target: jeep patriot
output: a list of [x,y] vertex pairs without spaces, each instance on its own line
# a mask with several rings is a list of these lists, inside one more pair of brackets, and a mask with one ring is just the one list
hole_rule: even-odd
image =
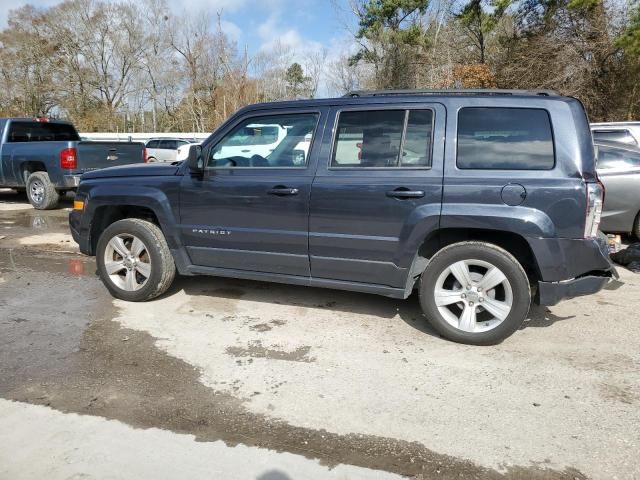
[[[71,232],[83,253],[96,256],[99,275],[112,296],[129,301],[147,301],[165,292],[177,274],[220,276],[342,289],[406,299],[416,289],[425,317],[442,336],[457,342],[482,345],[498,343],[513,333],[526,318],[531,302],[550,306],[565,298],[595,293],[618,278],[598,230],[604,191],[596,175],[594,149],[587,116],[580,101],[546,91],[488,90],[354,92],[342,98],[290,101],[252,105],[241,109],[200,145],[191,146],[188,160],[169,164],[129,165],[83,174],[70,217]],[[263,147],[275,124],[287,132],[266,153]]]

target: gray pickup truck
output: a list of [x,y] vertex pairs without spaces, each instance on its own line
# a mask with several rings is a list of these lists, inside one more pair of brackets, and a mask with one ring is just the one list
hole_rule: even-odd
[[134,142],[104,142],[82,141],[73,125],[69,122],[36,118],[0,118],[0,187],[14,188],[26,192],[30,203],[37,209],[51,209],[57,206],[61,194],[77,188],[81,175],[86,172],[106,167],[146,162],[145,144]]

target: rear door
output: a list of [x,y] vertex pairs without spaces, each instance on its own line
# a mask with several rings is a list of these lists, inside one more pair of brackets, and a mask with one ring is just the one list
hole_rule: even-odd
[[177,144],[176,140],[169,139],[159,140],[159,147],[157,159],[163,162],[171,162],[175,160],[176,156]]
[[445,111],[443,105],[435,103],[424,104],[376,105],[336,108],[331,111],[317,173],[313,183],[311,197],[309,246],[312,277],[381,285],[403,289],[417,247],[415,234],[419,228],[424,235],[438,227],[442,195]]

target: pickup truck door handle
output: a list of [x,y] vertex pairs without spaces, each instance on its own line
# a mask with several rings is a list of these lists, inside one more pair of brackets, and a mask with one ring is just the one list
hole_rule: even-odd
[[425,196],[425,192],[421,190],[410,190],[402,187],[397,189],[388,191],[386,192],[386,196],[389,197],[402,199],[417,198],[421,198]]
[[299,189],[295,188],[291,188],[283,186],[278,186],[271,188],[268,192],[269,194],[279,196],[287,196],[296,195],[299,193]]

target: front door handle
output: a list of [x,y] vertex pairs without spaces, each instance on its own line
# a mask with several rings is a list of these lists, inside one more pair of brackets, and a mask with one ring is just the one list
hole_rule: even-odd
[[389,197],[402,199],[417,198],[421,198],[425,196],[425,192],[421,190],[411,190],[403,188],[392,190],[386,192],[386,196]]
[[276,186],[269,190],[268,193],[272,195],[281,196],[287,196],[296,195],[299,193],[299,189],[295,188],[291,188],[283,186]]

